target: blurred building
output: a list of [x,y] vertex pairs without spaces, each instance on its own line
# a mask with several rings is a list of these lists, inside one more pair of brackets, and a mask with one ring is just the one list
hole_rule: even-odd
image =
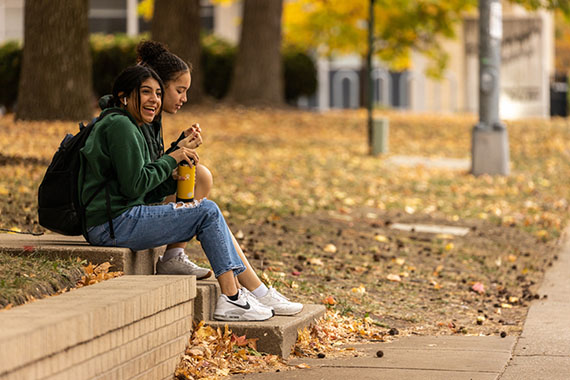
[[[376,60],[372,74],[374,83],[374,102],[377,107],[394,108],[413,112],[448,113],[477,113],[479,92],[478,41],[479,33],[477,15],[466,16],[457,30],[457,39],[440,41],[451,58],[441,80],[434,80],[424,74],[429,62],[422,54],[414,53],[410,70],[398,73],[393,72]],[[505,4],[503,8],[503,31],[501,77],[500,116],[503,120],[530,117],[550,117],[550,83],[554,75],[554,22],[552,13],[544,11],[530,13],[519,6]],[[361,58],[356,55],[333,60],[320,59],[318,63],[319,71],[319,85],[318,94],[312,98],[301,100],[303,105],[320,109],[335,108],[356,108],[360,106]]]
[[[456,40],[441,40],[442,44],[450,56],[449,65],[441,81],[426,77],[425,72],[428,62],[421,54],[413,54],[411,70],[403,72],[392,72],[379,62],[375,62],[373,71],[374,85],[374,103],[379,107],[400,109],[412,112],[476,113],[478,108],[478,20],[476,15],[465,17],[462,25],[458,27]],[[554,23],[552,14],[544,11],[529,13],[522,8],[503,2],[503,29],[500,112],[503,119],[530,117],[548,117],[550,113],[550,82],[554,74]],[[318,75],[318,89],[316,94],[309,98],[299,99],[298,106],[322,110],[334,108],[361,108],[362,63],[360,56],[347,56],[337,59],[317,59]],[[135,35],[149,30],[150,25],[137,15],[138,0],[90,0],[89,25],[91,33],[124,33]],[[203,28],[233,43],[238,44],[241,9],[241,2],[214,6],[207,0],[202,0],[201,15]],[[10,39],[21,39],[23,35],[23,10],[24,0],[0,0],[0,42]]]

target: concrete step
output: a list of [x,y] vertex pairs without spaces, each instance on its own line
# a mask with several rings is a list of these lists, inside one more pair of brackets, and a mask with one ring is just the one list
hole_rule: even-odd
[[154,274],[156,261],[163,252],[165,247],[161,247],[153,249],[140,251],[133,251],[127,248],[109,247],[99,247],[89,245],[82,236],[67,236],[49,233],[39,236],[20,234],[1,233],[0,238],[0,248],[6,252],[22,255],[37,252],[58,258],[78,257],[94,264],[108,262],[112,264],[111,271],[121,271],[128,275],[149,275]]
[[288,358],[297,339],[298,331],[314,323],[325,314],[326,309],[324,305],[318,305],[306,304],[301,312],[294,316],[276,316],[266,321],[256,322],[233,322],[217,321],[213,320],[213,314],[217,300],[221,292],[216,280],[202,280],[197,282],[197,294],[194,300],[194,319],[197,321],[203,320],[209,325],[222,328],[226,325],[235,334],[239,336],[245,335],[249,338],[258,338],[257,347],[259,351],[277,355],[284,358]]
[[148,373],[156,374],[156,380],[171,376],[177,363],[185,348],[192,330],[192,312],[195,293],[195,278],[191,276],[124,276],[17,307],[0,313],[0,380],[19,379],[83,379],[106,378],[110,379],[133,378]]

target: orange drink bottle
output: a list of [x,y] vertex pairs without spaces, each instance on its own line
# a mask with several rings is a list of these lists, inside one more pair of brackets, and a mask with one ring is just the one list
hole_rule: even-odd
[[178,172],[179,178],[177,184],[177,191],[176,202],[192,202],[194,199],[195,175],[195,171],[196,169],[195,165],[191,166],[186,161],[182,161],[178,167]]

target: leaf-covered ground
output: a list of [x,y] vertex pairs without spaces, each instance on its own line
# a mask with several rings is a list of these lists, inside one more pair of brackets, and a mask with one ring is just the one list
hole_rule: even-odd
[[[471,129],[476,119],[465,116],[438,116],[385,113],[390,121],[390,154],[379,157],[367,156],[365,112],[357,111],[317,113],[282,110],[229,109],[223,108],[195,108],[165,120],[165,141],[173,140],[186,126],[198,121],[203,129],[204,145],[198,150],[202,161],[214,174],[214,188],[210,196],[223,209],[232,228],[260,275],[292,298],[315,303],[325,302],[332,310],[369,318],[381,327],[398,329],[402,333],[439,334],[462,333],[476,334],[519,333],[531,298],[546,296],[534,294],[545,270],[555,257],[558,239],[567,222],[570,181],[570,122],[564,119],[523,121],[508,123],[512,174],[507,177],[473,176],[464,171],[395,166],[386,159],[393,155],[405,155],[470,159]],[[50,123],[14,122],[10,115],[0,119],[0,195],[2,199],[0,228],[41,231],[36,220],[36,190],[46,166],[65,132],[76,132],[76,123]],[[465,238],[399,231],[389,227],[396,222],[455,225],[471,229]],[[205,262],[195,242],[188,248],[195,260]]]

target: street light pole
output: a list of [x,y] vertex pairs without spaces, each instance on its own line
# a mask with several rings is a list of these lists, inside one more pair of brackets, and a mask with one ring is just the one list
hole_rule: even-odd
[[368,87],[367,108],[368,120],[367,118],[368,132],[368,145],[370,149],[370,153],[373,153],[373,96],[372,63],[372,59],[374,47],[374,0],[370,0],[369,5],[368,41],[367,62],[367,72],[366,70]]
[[490,174],[509,175],[509,155],[508,136],[506,128],[500,121],[499,114],[500,79],[502,28],[502,8],[500,0],[479,0],[479,123],[472,129],[472,171],[473,175]]

